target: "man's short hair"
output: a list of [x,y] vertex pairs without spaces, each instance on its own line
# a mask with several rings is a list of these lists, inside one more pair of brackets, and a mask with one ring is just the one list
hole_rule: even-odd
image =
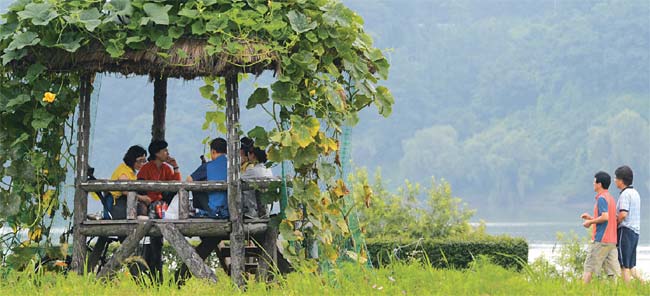
[[149,160],[153,160],[156,158],[155,154],[164,149],[168,147],[168,143],[166,141],[162,140],[153,140],[148,147],[149,155],[150,153]]
[[604,189],[608,189],[611,183],[611,178],[609,174],[605,172],[601,171],[600,171],[594,175],[596,184],[597,183],[600,183],[603,188]]
[[219,153],[227,153],[227,142],[225,139],[218,137],[220,138],[216,138],[211,141],[210,146],[211,150],[214,150]]
[[626,186],[628,186],[632,185],[633,181],[633,172],[632,170],[629,166],[625,165],[616,169],[615,174],[616,179],[618,179],[622,181]]

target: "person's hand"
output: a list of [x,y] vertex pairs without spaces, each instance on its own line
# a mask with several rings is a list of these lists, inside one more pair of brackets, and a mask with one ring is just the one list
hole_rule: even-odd
[[178,168],[178,165],[176,159],[170,156],[167,160],[166,162],[172,166],[174,168]]
[[592,219],[592,217],[588,214],[587,213],[583,213],[580,217],[581,219],[588,220]]
[[583,221],[583,225],[585,228],[589,228],[591,226],[591,222],[588,220],[584,222]]
[[138,199],[146,205],[148,206],[151,202],[151,198],[148,196],[144,195],[140,195]]

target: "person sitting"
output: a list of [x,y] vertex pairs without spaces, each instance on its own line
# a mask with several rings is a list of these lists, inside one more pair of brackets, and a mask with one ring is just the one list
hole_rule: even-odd
[[[203,163],[187,178],[187,182],[200,181],[227,181],[227,143],[225,139],[221,138],[216,138],[210,142],[210,155],[211,161]],[[229,218],[229,214],[227,200],[227,192],[223,191],[206,193],[193,191],[193,206],[198,209],[205,212],[208,217]],[[221,239],[214,237],[201,237],[201,243],[196,246],[195,250],[200,257],[204,260],[216,249]],[[191,275],[186,265],[184,263],[175,274],[177,283],[181,286]]]
[[[162,181],[181,181],[181,176],[178,165],[175,159],[170,156],[168,149],[168,143],[163,140],[155,140],[150,143],[148,148],[150,156],[148,162],[142,166],[137,175],[139,180]],[[152,277],[161,284],[163,280],[162,269],[162,248],[163,242],[162,237],[149,237],[150,244],[145,245],[143,256],[145,261],[149,267]],[[174,193],[169,194],[160,192],[147,192],[147,196],[150,198],[152,203],[157,201],[164,200],[169,204]]]
[[[123,158],[123,162],[119,164],[112,174],[110,180],[137,180],[136,172],[139,171],[146,162],[147,153],[145,149],[137,144],[129,148]],[[127,201],[126,196],[128,192],[114,191],[105,196],[105,207],[110,213],[110,219],[126,219],[126,205]],[[146,195],[137,195],[138,206],[137,210],[137,214],[147,216],[147,206],[151,203],[151,199]]]
[[[273,177],[272,171],[266,167],[267,157],[265,150],[254,146],[254,142],[246,137],[241,140],[242,144],[241,150],[243,155],[241,159],[245,159],[245,166],[242,166],[241,179],[245,181],[252,179],[269,178]],[[260,207],[261,204],[258,197],[256,190],[246,190],[242,192],[244,207],[244,215],[249,218],[253,218],[266,215],[266,210]],[[246,141],[247,145],[243,145]]]
[[[225,139],[221,138],[216,138],[210,142],[210,155],[211,161],[201,164],[191,175],[187,177],[187,182],[200,181],[227,181],[227,143]],[[193,206],[197,209],[201,210],[206,216],[222,219],[228,219],[229,217],[227,194],[224,190],[210,193],[200,192],[192,192],[193,198]]]

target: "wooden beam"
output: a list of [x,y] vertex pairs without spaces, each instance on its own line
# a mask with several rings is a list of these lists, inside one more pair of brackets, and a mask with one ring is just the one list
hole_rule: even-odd
[[228,205],[231,223],[230,243],[231,255],[231,276],[233,281],[237,286],[242,287],[245,285],[244,274],[245,270],[244,249],[244,230],[240,175],[240,158],[239,119],[240,113],[238,95],[238,74],[234,73],[225,78],[226,86],[226,95],[227,105],[226,114],[228,146],[227,150],[228,164]]
[[158,76],[154,78],[154,104],[153,113],[152,136],[152,140],[165,140],[165,124],[166,116],[167,94],[167,76]]
[[[76,166],[74,206],[74,225],[78,226],[86,219],[87,211],[87,192],[80,187],[81,183],[87,181],[88,155],[90,131],[90,101],[93,88],[91,81],[95,74],[81,74],[79,91],[80,95],[79,111],[78,116]],[[79,274],[83,274],[86,260],[86,237],[80,231],[79,227],[75,227],[73,234],[73,253],[71,267]]]
[[[199,191],[203,192],[214,191],[224,191],[228,190],[228,183],[224,181],[196,181],[192,182],[174,181],[147,181],[143,180],[129,181],[107,180],[93,180],[80,183],[81,188],[88,192],[101,191],[162,191],[177,192],[182,189],[189,191]],[[275,177],[271,178],[247,179],[246,181],[242,181],[241,190],[250,190],[267,188],[273,183],[277,183],[282,182],[280,178]]]
[[137,218],[137,196],[136,192],[132,191],[129,191],[127,195],[127,201],[126,218],[130,220],[133,220]]
[[217,278],[214,272],[206,265],[201,257],[196,252],[194,248],[189,244],[185,238],[173,224],[169,223],[162,223],[156,225],[164,237],[176,251],[177,255],[181,258],[192,274],[198,278],[207,279],[215,283],[217,282]]
[[106,264],[97,275],[97,278],[108,277],[112,277],[125,260],[133,254],[140,241],[149,231],[153,225],[153,221],[148,221],[143,223],[139,223],[135,229],[131,226],[131,232]]
[[183,220],[188,219],[190,214],[189,211],[190,207],[189,200],[189,195],[187,191],[183,189],[180,189],[178,193],[179,202],[178,209],[178,219]]
[[[229,239],[231,227],[229,221],[222,220],[202,219],[188,219],[186,220],[154,220],[156,224],[164,224],[168,223],[173,224],[183,235],[188,236],[217,237],[225,240]],[[82,234],[90,236],[125,236],[131,233],[134,227],[143,222],[136,220],[104,220],[90,221],[85,221],[79,228]],[[246,223],[244,226],[244,232],[261,240],[267,228],[267,222],[258,221],[260,222]],[[162,236],[157,228],[153,228],[146,234],[149,236]]]

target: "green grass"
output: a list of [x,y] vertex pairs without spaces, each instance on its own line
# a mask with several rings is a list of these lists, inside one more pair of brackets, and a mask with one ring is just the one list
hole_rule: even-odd
[[[467,270],[445,270],[430,268],[418,263],[407,264],[397,263],[376,269],[367,269],[353,265],[345,266],[325,277],[312,273],[298,272],[290,274],[287,278],[275,284],[267,285],[254,282],[249,283],[247,292],[244,293],[233,286],[223,272],[218,273],[219,281],[216,285],[193,279],[180,289],[168,282],[160,287],[143,286],[137,285],[127,274],[119,274],[116,279],[109,282],[100,281],[91,276],[64,275],[57,273],[46,273],[40,274],[12,272],[0,277],[0,295],[20,296],[37,294],[42,295],[194,295],[222,295],[239,294],[262,295],[561,295],[650,295],[650,285],[643,285],[637,282],[627,285],[621,281],[597,280],[588,285],[561,278],[549,278],[530,268],[520,272],[507,270],[481,259]],[[172,276],[168,271],[165,276],[169,280]]]

